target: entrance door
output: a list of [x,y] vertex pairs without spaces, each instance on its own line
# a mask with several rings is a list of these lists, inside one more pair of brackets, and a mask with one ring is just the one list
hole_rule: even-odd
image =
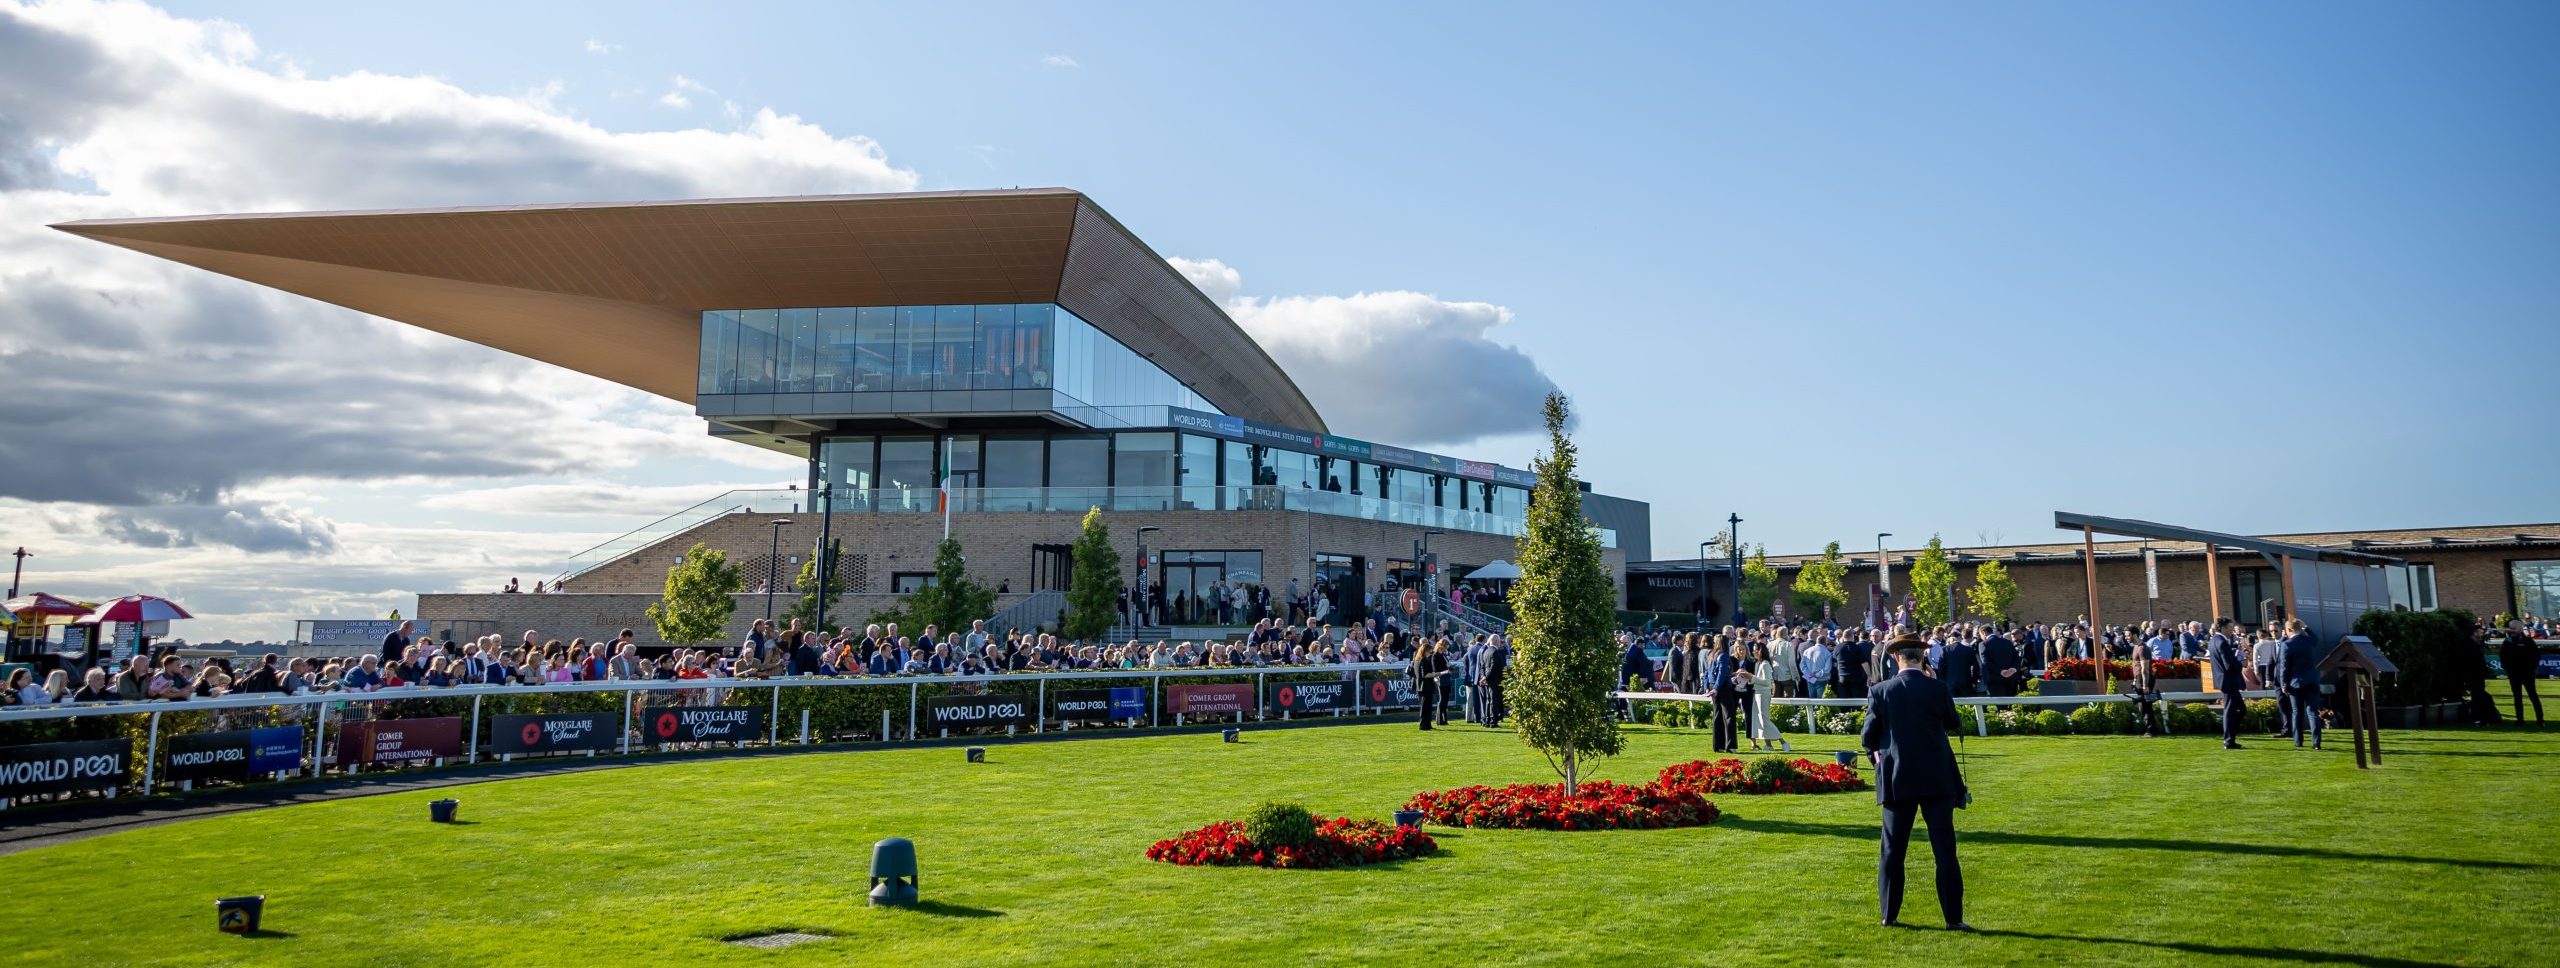
[[1034,552],[1032,591],[1058,590],[1063,591],[1070,589],[1073,573],[1072,546],[1063,544],[1034,544]]

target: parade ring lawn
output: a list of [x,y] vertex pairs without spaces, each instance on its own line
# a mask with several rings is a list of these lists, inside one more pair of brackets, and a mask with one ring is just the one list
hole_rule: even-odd
[[[2260,738],[2231,753],[2210,738],[2014,737],[1968,741],[1975,807],[1958,814],[1975,934],[1875,927],[1873,793],[1719,798],[1724,820],[1703,828],[1582,832],[1433,830],[1445,853],[1423,861],[1324,871],[1176,867],[1146,860],[1147,844],[1275,798],[1324,814],[1383,817],[1417,790],[1547,779],[1546,763],[1507,732],[1377,725],[1256,731],[1234,746],[1202,734],[993,745],[987,764],[967,765],[959,748],[892,749],[687,763],[511,780],[259,811],[126,831],[0,857],[0,960],[63,965],[1286,964],[1290,965],[2029,964],[2554,964],[2553,900],[2560,882],[2560,730],[2386,732],[2390,760],[2361,774],[2340,745],[2316,754]],[[864,906],[870,844],[890,835],[917,842],[924,908],[875,911]],[[1709,755],[1705,731],[1636,727],[1598,776],[1641,783],[1666,764]],[[266,893],[269,937],[234,938],[212,930],[214,897]],[[1926,848],[1915,844],[1906,922],[1937,926]],[[782,951],[741,948],[720,939],[789,928],[833,937]],[[466,825],[428,825],[427,800],[458,796]],[[1849,744],[1835,735],[1796,748],[1817,758]]]

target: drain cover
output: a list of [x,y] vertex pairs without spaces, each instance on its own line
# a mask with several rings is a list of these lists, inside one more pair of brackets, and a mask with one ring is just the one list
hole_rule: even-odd
[[727,943],[754,948],[782,948],[807,943],[827,940],[828,936],[795,932],[784,932],[771,934],[749,936],[727,939]]

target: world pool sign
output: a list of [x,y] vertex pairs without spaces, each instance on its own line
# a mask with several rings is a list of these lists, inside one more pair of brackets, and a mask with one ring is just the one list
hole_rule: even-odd
[[113,789],[121,785],[130,773],[133,746],[128,738],[84,741],[49,743],[0,748],[0,799],[11,799],[36,794],[86,790]]

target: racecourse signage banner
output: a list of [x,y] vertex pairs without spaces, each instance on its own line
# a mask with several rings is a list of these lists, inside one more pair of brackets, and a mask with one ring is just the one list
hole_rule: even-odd
[[1250,710],[1254,707],[1254,686],[1249,683],[1223,683],[1218,684],[1176,685],[1166,687],[1167,711],[1179,714],[1196,713],[1238,713]]
[[118,788],[129,774],[132,744],[128,738],[38,744],[0,748],[0,799],[13,799],[34,794]]
[[926,725],[940,729],[1030,725],[1036,721],[1036,710],[1031,696],[1019,694],[992,694],[972,696],[942,696],[926,700]]
[[758,706],[736,707],[657,707],[644,710],[641,720],[643,741],[653,744],[700,742],[738,742],[765,737],[765,708]]
[[505,715],[493,717],[491,751],[500,754],[520,754],[611,750],[619,745],[619,715],[608,712],[587,712],[531,715]]
[[347,722],[341,727],[338,756],[340,763],[397,763],[457,757],[462,754],[463,720],[459,717]]
[[169,739],[167,765],[163,775],[172,780],[244,780],[251,776],[300,769],[305,731],[299,725],[174,736]]
[[1057,693],[1054,711],[1060,721],[1116,721],[1136,719],[1146,714],[1145,689],[1138,687],[1114,687],[1116,688],[1064,690]]
[[1314,682],[1286,682],[1274,684],[1269,703],[1273,710],[1292,714],[1349,709],[1353,706],[1354,686],[1351,682],[1337,680]]
[[[1368,705],[1380,708],[1406,708],[1417,707],[1422,703],[1414,681],[1408,678],[1375,679],[1364,684]],[[1444,705],[1456,705],[1458,690],[1452,687],[1444,701]]]

